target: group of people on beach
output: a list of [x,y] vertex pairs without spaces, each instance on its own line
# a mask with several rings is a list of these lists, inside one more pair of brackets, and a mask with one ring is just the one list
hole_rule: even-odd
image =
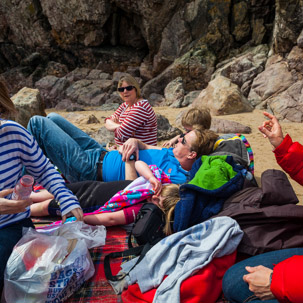
[[[159,206],[166,215],[165,233],[168,235],[174,232],[174,211],[178,202],[182,202],[179,186],[193,179],[192,171],[203,156],[212,155],[215,149],[218,156],[225,153],[218,148],[221,141],[233,139],[219,136],[210,130],[211,116],[208,109],[191,108],[182,116],[182,122],[185,132],[157,147],[157,118],[148,101],[142,98],[138,83],[131,75],[125,75],[119,80],[117,89],[123,101],[115,113],[105,120],[105,127],[115,134],[116,148],[108,150],[85,133],[58,114],[52,113],[45,117],[35,116],[30,119],[27,130],[19,124],[7,119],[16,113],[14,105],[10,98],[5,84],[0,81],[0,172],[0,251],[2,257],[0,263],[0,292],[2,291],[5,266],[14,246],[22,236],[22,227],[34,227],[29,216],[61,215],[63,224],[69,214],[78,220],[94,225],[101,224],[107,226],[133,223],[142,205],[141,201],[149,201]],[[226,298],[232,302],[303,302],[303,293],[300,289],[300,267],[303,262],[303,248],[292,248],[267,253],[249,258],[232,266],[226,273],[223,280],[223,291]],[[283,136],[281,127],[277,119],[269,113],[263,113],[268,119],[258,129],[271,142],[278,163],[294,180],[303,185],[303,146],[292,141],[289,135]],[[24,171],[33,176],[42,189],[33,192],[30,200],[11,200],[11,193]],[[121,202],[122,190],[135,190],[139,187],[150,190],[135,203],[127,197]],[[244,177],[250,180],[249,159],[245,164],[235,158],[235,163],[244,166]]]

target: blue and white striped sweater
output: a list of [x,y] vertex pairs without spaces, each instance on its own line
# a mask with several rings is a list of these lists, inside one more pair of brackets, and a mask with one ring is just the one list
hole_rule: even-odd
[[[64,181],[60,174],[56,171],[54,167],[44,155],[33,136],[24,128],[16,122],[8,120],[0,120],[0,190],[13,188],[22,175],[22,167],[25,166],[29,174],[31,174],[35,179],[35,181],[44,186],[59,201],[62,215],[65,215],[73,209],[80,207],[78,200],[66,186]],[[0,228],[21,220],[30,216],[29,207],[26,212],[10,215],[0,215]],[[4,198],[10,198],[10,195]]]

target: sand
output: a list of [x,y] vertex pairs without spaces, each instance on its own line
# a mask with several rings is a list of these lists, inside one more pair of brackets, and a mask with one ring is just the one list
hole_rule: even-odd
[[[252,130],[252,134],[245,134],[246,137],[250,144],[251,144],[255,159],[255,176],[258,183],[260,184],[261,173],[267,169],[280,169],[279,165],[277,164],[270,144],[256,128],[261,125],[264,120],[263,112],[259,110],[254,110],[253,112],[216,117],[235,121],[250,126]],[[89,110],[85,111],[75,112],[75,113],[88,115],[93,114],[96,116],[101,123],[91,124],[73,123],[84,131],[92,130],[96,131],[104,125],[104,118],[112,114],[112,111],[102,111]],[[303,132],[303,123],[281,123],[284,135],[289,134],[294,141],[298,141],[303,144],[303,139],[301,135]],[[179,112],[185,110],[167,107],[154,107],[155,112],[167,117],[172,125],[176,126],[175,120]],[[289,178],[292,185],[302,205],[303,187]],[[64,117],[66,117],[71,114],[64,111],[60,111],[56,110],[56,112],[60,114]],[[47,114],[55,110],[49,109],[48,108]]]

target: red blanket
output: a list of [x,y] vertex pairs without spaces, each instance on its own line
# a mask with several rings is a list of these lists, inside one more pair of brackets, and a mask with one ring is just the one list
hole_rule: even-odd
[[[106,244],[102,247],[91,249],[90,251],[93,262],[95,266],[95,274],[90,280],[86,281],[84,285],[70,298],[65,302],[72,303],[95,303],[100,302],[113,303],[122,302],[120,296],[117,296],[110,285],[107,281],[105,276],[103,263],[105,255],[106,255],[112,252],[121,251],[127,249],[127,236],[125,231],[120,227],[108,227],[107,230]],[[111,263],[111,267],[113,274],[117,274],[120,269],[121,260],[117,259],[112,259]]]

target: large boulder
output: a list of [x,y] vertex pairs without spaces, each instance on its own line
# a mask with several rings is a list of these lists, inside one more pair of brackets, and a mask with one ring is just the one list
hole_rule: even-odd
[[52,108],[57,106],[57,104],[61,102],[65,97],[65,91],[70,85],[72,83],[65,78],[59,78],[55,76],[48,75],[48,76],[42,78],[38,81],[36,82],[35,86],[40,92],[43,99],[45,103],[45,107],[48,108]]
[[178,135],[182,134],[182,132],[181,130],[177,128],[172,126],[167,118],[159,114],[156,114],[157,118],[158,131],[157,132],[157,140],[160,141],[164,140],[168,140]]
[[268,100],[267,104],[267,108],[280,120],[288,122],[297,122],[302,123],[303,121],[303,80],[300,80],[294,84],[282,93]]
[[[112,87],[112,80],[90,80],[84,79],[75,82],[67,88],[65,92],[67,98],[71,99],[72,101],[81,105],[88,106],[92,106],[92,100],[100,96],[99,100],[100,102],[105,101],[102,97],[104,93],[110,91]],[[96,105],[101,105],[100,103]]]
[[114,136],[114,132],[108,131],[105,127],[101,127],[98,131],[92,131],[88,132],[89,135],[100,144],[104,146],[109,145],[114,145],[115,143]]
[[38,89],[33,89],[24,87],[23,89],[22,89],[16,94],[11,98],[15,105],[18,111],[18,114],[15,120],[19,123],[25,127],[27,127],[28,122],[31,117],[35,115],[46,116],[44,105],[44,103],[41,97]]
[[293,73],[291,74],[297,78],[294,79],[298,80],[303,77],[303,49],[297,46],[295,46],[287,56],[287,60],[288,66],[290,70]]
[[199,108],[200,107],[205,107],[209,108],[212,115],[225,115],[252,111],[253,107],[249,103],[246,98],[241,92],[239,88],[236,84],[232,83],[230,79],[222,76],[217,76],[214,80],[210,81],[206,89],[203,90],[192,104],[192,106]]
[[253,106],[257,106],[263,101],[271,97],[276,94],[283,92],[295,82],[293,78],[292,74],[289,69],[288,64],[284,59],[279,56],[274,56],[268,60],[265,70],[256,77],[252,83],[250,92],[248,96],[248,100]]
[[181,77],[178,77],[169,83],[166,87],[164,91],[165,101],[165,105],[178,108],[182,106],[181,105],[183,101],[185,93],[183,85],[183,81]]
[[248,126],[241,123],[224,119],[218,118],[212,118],[211,127],[210,129],[217,133],[231,133],[250,134],[251,132],[251,128]]
[[229,78],[231,81],[239,86],[243,94],[247,97],[250,90],[251,84],[256,76],[264,70],[265,64],[267,60],[267,56],[269,50],[267,45],[260,45],[254,48],[250,48],[237,56],[222,62],[217,66],[218,68],[212,76],[212,80],[218,75],[220,75]]
[[186,107],[190,106],[193,102],[199,95],[202,92],[199,90],[196,90],[192,91],[185,95],[183,100],[181,104],[181,107]]

